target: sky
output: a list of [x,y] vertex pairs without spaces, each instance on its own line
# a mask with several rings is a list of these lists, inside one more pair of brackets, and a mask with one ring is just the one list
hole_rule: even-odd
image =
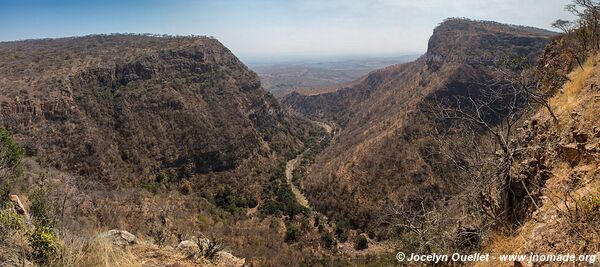
[[435,27],[447,17],[463,17],[551,29],[550,24],[558,18],[573,19],[563,8],[572,0],[321,0],[6,0],[0,0],[0,41],[75,36],[103,33],[147,33],[188,35],[192,34],[214,36],[241,58],[252,60],[271,58],[362,56],[393,56],[425,52],[428,39]]

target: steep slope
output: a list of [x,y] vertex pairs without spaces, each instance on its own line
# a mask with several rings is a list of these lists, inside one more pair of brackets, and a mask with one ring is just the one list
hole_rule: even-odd
[[284,104],[312,118],[336,123],[344,128],[333,143],[317,160],[304,184],[309,200],[314,207],[348,227],[366,229],[386,228],[385,214],[405,212],[404,217],[410,218],[431,208],[434,202],[443,200],[459,189],[452,186],[459,177],[439,161],[444,161],[431,154],[432,139],[431,132],[438,126],[424,110],[428,107],[460,95],[478,96],[484,82],[495,75],[492,70],[508,58],[519,57],[533,63],[548,41],[552,33],[525,27],[507,25],[491,22],[481,22],[458,19],[449,19],[437,27],[429,42],[427,53],[416,61],[373,72],[357,85],[332,93],[313,96],[291,95],[283,100]]
[[[598,86],[600,79],[599,56],[592,54],[580,69],[571,57],[569,51],[556,42],[545,51],[543,65],[540,70],[546,72],[548,77],[557,72],[561,77],[564,70],[573,68],[568,75],[569,80],[562,86],[560,92],[550,98],[549,103],[559,121],[554,120],[547,110],[543,109],[536,112],[523,123],[517,140],[522,146],[522,151],[514,165],[520,181],[515,184],[526,185],[531,196],[537,201],[532,205],[529,197],[518,201],[524,207],[531,205],[535,206],[531,218],[516,228],[513,235],[495,234],[484,243],[484,250],[498,254],[533,255],[570,253],[576,255],[574,265],[592,265],[597,262],[600,240],[600,193],[599,166],[600,140],[599,117],[596,111],[599,107],[598,96]],[[494,266],[490,263],[481,263],[476,266]],[[540,264],[553,264],[548,261],[540,260]]]
[[11,131],[26,148],[28,155],[41,158],[61,169],[76,173],[92,179],[100,178],[105,181],[136,182],[140,177],[155,174],[164,169],[171,169],[177,172],[176,176],[182,178],[195,174],[231,170],[239,166],[243,160],[257,155],[268,156],[272,149],[281,154],[299,147],[300,143],[284,124],[289,123],[275,99],[261,88],[259,78],[244,66],[230,51],[214,39],[202,37],[165,38],[146,36],[120,36],[116,35],[0,43],[0,58],[3,63],[0,69],[0,123]]
[[[28,195],[41,191],[49,213],[60,219],[60,231],[56,231],[64,240],[68,249],[77,248],[76,242],[87,241],[99,232],[111,229],[127,230],[157,246],[169,245],[175,247],[181,241],[204,235],[222,240],[230,250],[251,262],[260,261],[275,265],[285,257],[296,257],[284,241],[284,235],[257,216],[271,218],[275,225],[281,218],[263,213],[263,206],[268,202],[274,207],[271,212],[279,214],[286,208],[293,210],[295,202],[280,197],[286,193],[285,176],[278,172],[280,166],[304,149],[305,143],[325,132],[304,119],[286,114],[274,97],[262,88],[258,76],[244,65],[225,47],[214,38],[137,35],[99,35],[94,36],[0,43],[0,126],[12,133],[19,145],[25,149],[24,176],[11,189],[10,194],[19,194],[29,209]],[[248,246],[256,243],[269,244],[261,246]],[[268,255],[284,255],[279,259]]]

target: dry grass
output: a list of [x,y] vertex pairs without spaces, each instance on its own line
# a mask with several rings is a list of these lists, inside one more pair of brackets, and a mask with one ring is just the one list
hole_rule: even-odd
[[583,89],[594,72],[596,63],[600,58],[599,56],[590,56],[583,66],[583,69],[579,68],[576,69],[568,75],[570,80],[563,87],[560,93],[550,99],[550,104],[554,109],[558,117],[566,116],[575,108],[581,105],[582,101],[586,99],[582,93]]
[[64,246],[64,250],[61,258],[56,260],[49,265],[53,267],[66,266],[111,267],[131,267],[142,266],[139,260],[129,248],[124,248],[116,247],[107,240],[84,237],[70,236],[66,238],[63,238]]

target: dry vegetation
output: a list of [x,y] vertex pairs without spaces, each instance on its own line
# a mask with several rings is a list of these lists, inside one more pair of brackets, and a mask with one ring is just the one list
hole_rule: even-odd
[[[90,260],[83,265],[111,266],[141,261],[140,256],[151,258],[158,264],[178,259],[160,253],[200,233],[223,240],[225,247],[252,264],[276,266],[309,254],[286,243],[285,234],[272,227],[270,223],[295,224],[305,215],[288,218],[298,212],[298,205],[290,195],[280,164],[293,157],[314,139],[325,135],[321,128],[305,120],[285,113],[274,98],[260,87],[259,78],[216,40],[204,37],[162,37],[143,35],[110,35],[0,43],[0,57],[4,63],[0,68],[0,123],[9,130],[24,151],[24,173],[20,180],[1,170],[3,201],[10,193],[20,195],[27,209],[37,210],[37,203],[45,203],[44,209],[52,221],[44,219],[38,235],[50,238],[44,244],[60,244],[46,254],[58,255],[58,265]],[[128,230],[145,241],[137,253],[128,252],[118,257],[105,245],[92,242],[92,236],[110,229]],[[30,262],[51,264],[44,253],[28,248],[33,239],[16,246]],[[45,201],[33,201],[32,195],[41,188],[46,189]]]
[[[381,69],[339,91],[311,96],[292,94],[282,100],[286,106],[308,117],[334,125],[334,138],[316,124],[287,112],[261,87],[257,77],[215,39],[203,37],[105,36],[0,43],[0,103],[0,133],[0,260],[15,265],[63,266],[162,266],[169,264],[220,266],[220,250],[229,250],[252,266],[346,266],[386,266],[395,264],[393,250],[441,253],[487,251],[498,253],[555,252],[590,253],[599,250],[599,193],[600,118],[593,112],[599,108],[600,70],[596,48],[586,46],[600,41],[569,27],[566,35],[552,38],[550,32],[526,27],[450,18],[433,31],[427,54],[413,62]],[[286,177],[285,163],[303,153],[291,181],[307,195],[311,206],[299,204]],[[122,247],[99,237],[112,228],[133,232],[138,238]],[[201,253],[185,253],[174,246],[192,240],[200,247],[204,236],[210,236]],[[8,200],[9,194],[19,194],[31,216],[31,220]],[[537,69],[531,68],[543,50]]]
[[[572,151],[564,152],[563,144],[582,138],[580,131],[590,137],[597,132],[590,127],[596,120],[593,107],[582,107],[582,102],[596,102],[595,83],[591,77],[596,64],[595,59],[580,64],[572,51],[575,43],[570,36],[557,37],[545,31],[493,23],[452,19],[443,23],[435,30],[426,56],[414,62],[373,73],[358,85],[335,92],[312,96],[288,95],[282,103],[312,118],[335,122],[343,128],[330,147],[317,157],[308,177],[302,180],[310,201],[319,211],[335,219],[338,238],[344,236],[345,229],[357,229],[368,234],[377,240],[397,240],[397,250],[419,253],[446,253],[490,250],[494,252],[532,252],[548,251],[550,244],[556,244],[552,251],[595,252],[598,241],[595,224],[597,185],[594,181],[596,166],[570,166],[574,171],[564,171],[565,163],[558,159],[566,153],[576,154],[577,160],[591,160],[589,155],[579,155],[584,145],[576,145]],[[564,195],[565,187],[554,188],[563,195],[553,198],[548,188],[556,181],[553,177],[567,175],[585,184],[585,189],[571,185],[572,194]],[[540,215],[551,205],[560,207],[551,212],[560,221],[539,226],[540,222],[552,218]],[[574,107],[578,107],[576,121],[589,123],[587,129],[574,129],[571,121]],[[534,228],[531,223],[537,224],[537,241],[521,232],[530,233]],[[586,87],[593,88],[586,96],[578,93]],[[596,143],[594,139],[586,142],[589,149]],[[558,229],[570,229],[561,235],[557,234]],[[573,74],[567,75],[574,67],[580,67]],[[543,51],[539,66],[534,67]],[[570,81],[559,91],[566,79]],[[546,99],[556,93],[557,97]]]

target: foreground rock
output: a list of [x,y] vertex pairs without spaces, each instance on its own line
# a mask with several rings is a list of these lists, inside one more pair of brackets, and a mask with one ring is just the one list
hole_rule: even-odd
[[109,230],[109,231],[99,234],[97,237],[98,240],[107,241],[116,246],[123,247],[136,244],[137,242],[137,237],[134,235],[126,231],[120,230]]
[[236,257],[231,254],[231,253],[223,251],[219,251],[216,256],[214,262],[216,266],[231,267],[239,267],[244,266],[245,262],[245,259]]

